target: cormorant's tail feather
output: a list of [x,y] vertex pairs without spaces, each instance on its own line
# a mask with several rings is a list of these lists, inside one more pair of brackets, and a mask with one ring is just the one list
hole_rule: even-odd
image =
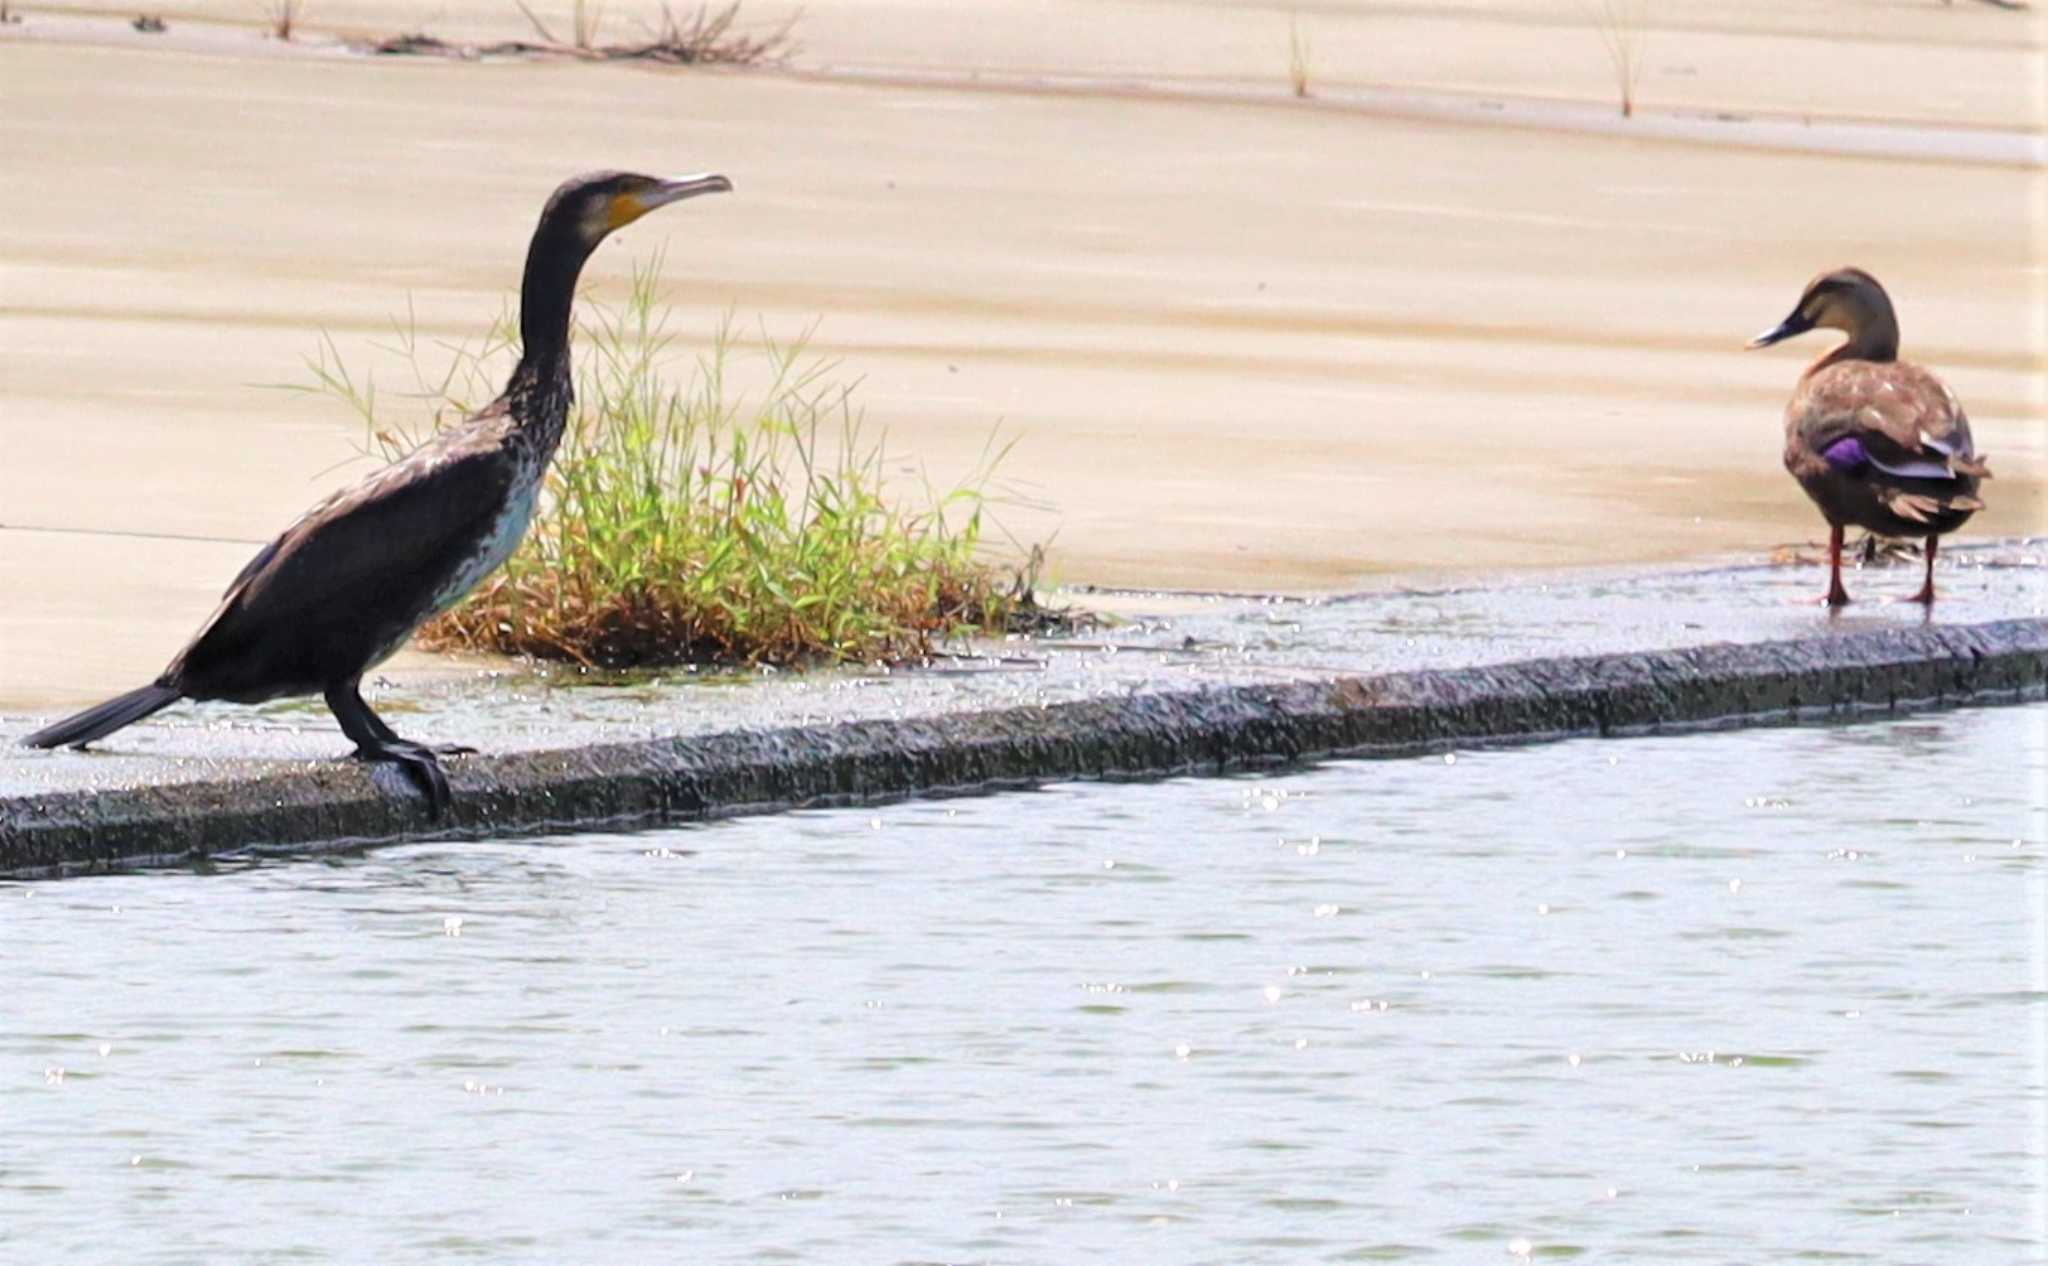
[[51,748],[67,745],[80,746],[114,732],[168,706],[183,697],[179,690],[159,684],[152,684],[122,695],[33,733],[21,741],[26,747]]

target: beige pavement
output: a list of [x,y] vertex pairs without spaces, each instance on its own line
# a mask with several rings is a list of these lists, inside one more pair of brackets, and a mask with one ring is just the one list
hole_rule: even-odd
[[[342,479],[360,427],[333,405],[259,385],[297,380],[324,330],[358,364],[409,304],[424,335],[474,336],[501,307],[541,197],[563,174],[597,165],[729,172],[739,191],[637,225],[592,265],[592,289],[615,296],[633,261],[666,245],[682,331],[706,334],[728,307],[785,335],[822,318],[817,344],[866,379],[861,396],[897,451],[943,480],[970,469],[993,427],[1021,438],[1005,474],[1051,508],[1013,507],[1004,522],[1027,541],[1052,534],[1062,580],[1328,590],[1423,573],[1692,558],[1811,537],[1818,521],[1777,465],[1778,409],[1813,341],[1744,355],[1743,337],[1777,320],[1817,268],[1856,261],[1885,279],[1900,304],[1908,354],[1944,371],[1969,407],[1999,476],[1973,532],[2014,535],[2043,527],[2044,173],[2038,166],[1819,156],[1506,127],[1422,123],[1294,104],[1148,99],[1120,91],[1039,93],[614,66],[403,62],[267,50],[246,31],[148,43],[32,38],[0,35],[0,559],[0,710],[68,705],[149,678],[188,635],[253,546]],[[1727,23],[1654,26],[1644,97],[1964,126],[2040,132],[2041,21],[1973,6],[1919,10],[1816,0],[1803,6],[1729,3]],[[1285,12],[1196,3],[980,6],[879,2],[808,5],[803,67],[1030,70],[1255,80],[1270,57],[1246,43]],[[1415,5],[1383,23],[1374,5],[1302,5],[1320,57],[1364,84],[1394,81],[1367,54],[1398,55],[1412,85],[1593,98],[1604,70],[1565,57],[1592,33],[1538,4]],[[417,25],[385,0],[320,8],[335,28]],[[480,7],[459,9],[485,33],[516,34]]]

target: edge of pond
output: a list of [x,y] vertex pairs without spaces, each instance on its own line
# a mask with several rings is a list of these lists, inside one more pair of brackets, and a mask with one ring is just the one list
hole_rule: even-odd
[[2048,698],[2048,619],[2016,619],[1969,625],[1893,629],[1753,644],[1719,643],[1664,651],[1539,659],[1460,669],[1338,676],[1307,682],[1212,687],[885,721],[860,721],[603,744],[457,760],[447,766],[457,800],[445,820],[430,820],[423,801],[390,777],[351,763],[330,763],[233,780],[107,791],[45,793],[0,799],[0,877],[20,878],[186,864],[216,856],[337,852],[405,842],[627,829],[793,809],[858,806],[916,797],[972,794],[1075,780],[1128,780],[1238,772],[1340,757],[1402,757],[1455,748],[1831,719],[1971,704],[2009,703]]

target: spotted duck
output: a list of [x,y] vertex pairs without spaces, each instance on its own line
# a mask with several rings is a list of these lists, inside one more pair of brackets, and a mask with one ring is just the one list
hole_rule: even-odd
[[1934,568],[1939,537],[1960,527],[1983,505],[1976,493],[1990,472],[1974,447],[1967,418],[1954,393],[1929,370],[1898,359],[1899,331],[1893,305],[1877,279],[1860,269],[1844,268],[1821,274],[1808,284],[1789,317],[1751,341],[1750,348],[1765,347],[1819,327],[1843,331],[1846,341],[1816,359],[1802,374],[1786,411],[1784,464],[1829,522],[1830,586],[1824,602],[1834,608],[1849,602],[1840,576],[1845,527],[1853,525],[1883,536],[1924,538],[1926,569],[1923,587],[1911,600],[1931,605],[1935,599]]

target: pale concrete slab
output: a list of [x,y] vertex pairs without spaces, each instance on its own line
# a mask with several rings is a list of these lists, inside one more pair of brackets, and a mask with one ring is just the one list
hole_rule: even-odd
[[[1852,259],[1878,272],[1899,297],[1909,352],[1949,375],[1999,473],[1972,535],[2024,535],[2043,526],[2043,171],[2022,164],[1837,157],[1107,92],[1036,93],[578,65],[408,63],[133,42],[120,48],[31,41],[6,28],[0,196],[0,579],[17,598],[0,617],[0,708],[72,706],[153,676],[196,627],[247,554],[330,487],[359,474],[360,423],[341,409],[263,385],[298,380],[324,333],[361,366],[401,317],[428,339],[475,337],[503,307],[540,196],[567,172],[598,165],[727,170],[740,191],[637,226],[593,265],[593,291],[616,296],[632,262],[667,246],[680,330],[700,344],[727,309],[787,336],[822,318],[816,346],[862,376],[868,415],[941,483],[972,469],[993,429],[1021,437],[1004,477],[1045,506],[1006,506],[1004,524],[1026,542],[1055,534],[1054,574],[1070,582],[1343,590],[1396,577],[1693,558],[1811,537],[1816,519],[1777,465],[1779,410],[1805,349],[1741,355],[1741,339],[1778,318],[1812,271]],[[1936,110],[1945,123],[2029,120],[2025,95],[1995,69],[2010,49],[1959,13],[1943,35],[1908,22],[1847,43],[1846,64],[1911,47],[2008,97],[2000,111]],[[895,29],[920,65],[1031,64],[996,52],[1026,6],[995,7],[982,45],[919,43],[924,26],[966,40],[958,19],[906,4],[876,9],[872,41]],[[1186,4],[1189,54],[1157,54],[1176,73],[1216,70],[1234,36],[1200,35],[1239,18]],[[1073,64],[1101,68],[1154,20],[1125,5],[1085,32]],[[1744,35],[1791,56],[1819,27],[1783,34],[1761,4],[1740,6]],[[1469,20],[1509,42],[1568,30],[1502,9]],[[1709,32],[1670,27],[1673,49]]]

